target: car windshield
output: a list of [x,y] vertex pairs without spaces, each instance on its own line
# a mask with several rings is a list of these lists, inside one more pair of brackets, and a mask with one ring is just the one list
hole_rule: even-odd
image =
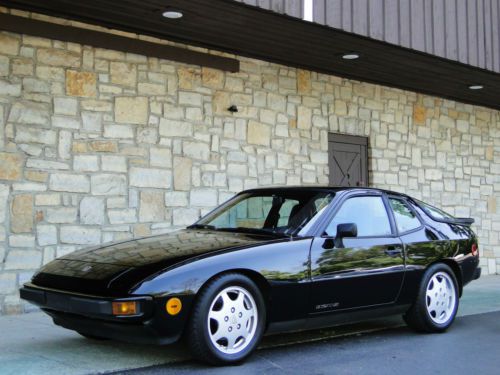
[[239,194],[201,219],[191,227],[225,231],[256,233],[266,233],[280,235],[292,235],[297,233],[309,223],[325,207],[330,203],[334,196],[333,192],[285,190],[281,191],[251,192]]

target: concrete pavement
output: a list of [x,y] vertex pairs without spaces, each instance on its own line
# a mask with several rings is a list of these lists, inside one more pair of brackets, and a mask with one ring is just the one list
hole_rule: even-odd
[[[73,332],[54,325],[49,317],[37,312],[23,315],[0,317],[0,374],[44,374],[48,373],[61,374],[93,374],[138,368],[182,361],[188,359],[189,355],[184,347],[179,344],[163,347],[134,345],[109,341],[97,341],[85,339]],[[358,324],[316,331],[266,337],[261,346],[265,348],[287,345],[291,343],[319,341],[328,338],[378,331],[403,325],[402,319],[398,316]],[[486,276],[466,286],[460,303],[459,316],[483,313],[500,310],[500,276]]]

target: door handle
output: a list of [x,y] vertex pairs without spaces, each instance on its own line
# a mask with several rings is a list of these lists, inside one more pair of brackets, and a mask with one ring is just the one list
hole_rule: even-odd
[[402,254],[402,250],[401,249],[397,249],[394,247],[392,246],[390,246],[383,252],[387,255],[393,257],[399,256]]

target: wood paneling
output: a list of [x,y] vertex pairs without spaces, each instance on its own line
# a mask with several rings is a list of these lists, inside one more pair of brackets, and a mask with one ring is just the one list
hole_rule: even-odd
[[[314,18],[315,22],[413,49],[500,73],[500,0],[354,0],[314,0]],[[354,19],[354,27],[349,21]]]

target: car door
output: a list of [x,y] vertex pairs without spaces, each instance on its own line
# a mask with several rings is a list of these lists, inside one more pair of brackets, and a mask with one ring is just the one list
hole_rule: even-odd
[[[389,304],[395,301],[400,291],[404,275],[404,258],[402,242],[395,233],[393,217],[388,214],[388,202],[382,193],[373,192],[369,194],[347,196],[334,211],[323,232],[323,236],[314,239],[311,250],[311,313],[322,313],[382,304]],[[335,241],[337,224],[354,223],[357,227],[357,237],[343,238],[340,245]]]

